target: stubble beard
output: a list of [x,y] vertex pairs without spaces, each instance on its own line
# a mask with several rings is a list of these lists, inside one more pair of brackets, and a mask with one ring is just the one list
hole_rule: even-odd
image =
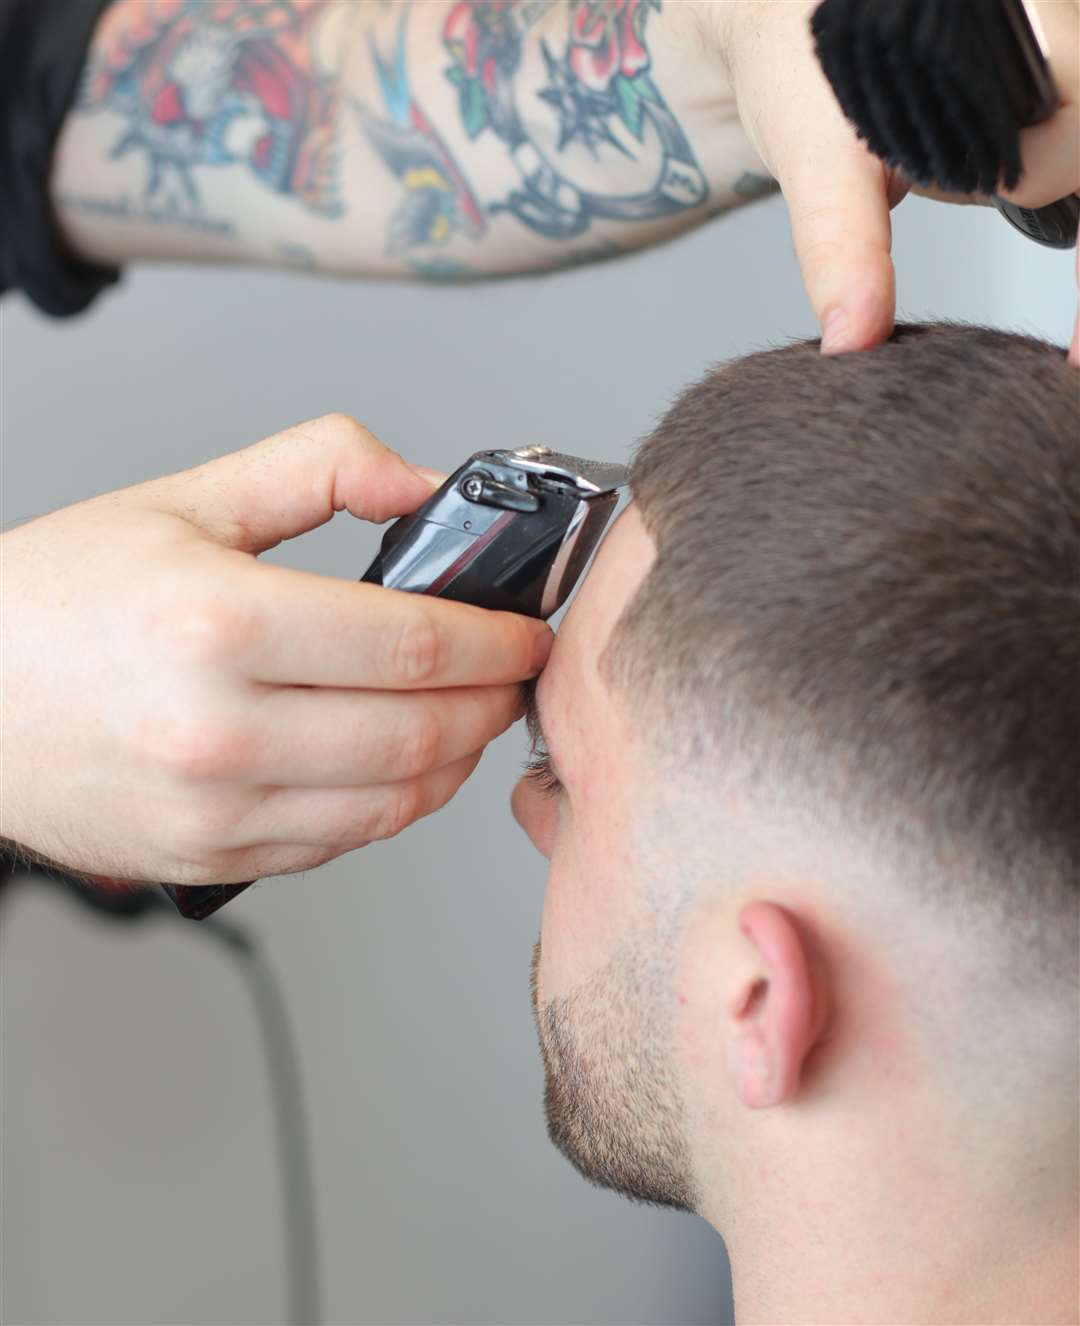
[[531,966],[532,1001],[545,1073],[544,1107],[548,1134],[554,1144],[589,1182],[621,1193],[632,1199],[686,1211],[696,1210],[695,1186],[685,1132],[683,1107],[672,1065],[672,1016],[663,1011],[670,983],[653,961],[634,961],[634,953],[624,948],[569,996],[550,1000],[540,1009],[537,983],[542,943],[536,941]]

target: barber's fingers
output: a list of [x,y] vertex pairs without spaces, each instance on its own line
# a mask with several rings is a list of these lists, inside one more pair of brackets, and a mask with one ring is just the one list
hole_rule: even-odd
[[[250,845],[251,864],[264,873],[268,847],[318,849],[322,861],[378,840],[392,838],[420,818],[437,811],[449,801],[480,762],[482,750],[478,751],[419,778],[366,788],[283,789],[272,792],[244,822],[243,841],[234,845],[241,850]],[[274,864],[278,873],[306,867],[283,864],[286,854],[275,854]]]
[[252,712],[255,734],[246,744],[249,772],[259,783],[287,787],[359,788],[419,778],[481,749],[522,716],[524,705],[519,684],[404,693],[313,688],[268,688]]
[[447,600],[250,561],[245,574],[235,577],[232,598],[242,619],[234,624],[233,665],[250,679],[267,683],[388,690],[421,690],[449,687],[505,684],[524,680],[538,673],[546,660],[553,636],[546,624],[522,615],[488,610]]
[[869,348],[888,338],[894,325],[895,277],[891,256],[890,175],[841,122],[819,136],[801,152],[791,152],[779,170],[778,178],[788,204],[795,248],[807,292],[823,333],[823,351],[830,353]]
[[1035,208],[1043,206],[1080,190],[1080,107],[1064,106],[1043,123],[1020,132],[1021,159],[1024,164],[1024,174],[1014,190],[999,190],[1000,196],[1021,206]]
[[377,522],[414,510],[430,495],[438,476],[413,468],[353,419],[342,414],[331,414],[288,429],[258,443],[192,469],[128,491],[145,503],[148,498],[192,523],[216,541],[255,555],[287,539],[322,525],[338,511],[348,510],[355,516]]
[[894,325],[895,279],[891,257],[890,207],[901,199],[907,187],[869,152],[843,114],[815,54],[810,22],[814,6],[811,0],[724,6],[726,52],[740,118],[751,144],[780,185],[788,205],[795,248],[808,296],[823,332],[823,350],[829,352],[869,348],[888,338]]
[[1049,68],[1061,105],[1047,121],[1020,132],[1020,148],[1024,172],[1016,190],[1000,191],[1003,197],[1025,207],[1043,206],[1080,190],[1080,7],[1075,0],[1036,0],[1028,5],[1028,11],[1039,30],[1049,62]]

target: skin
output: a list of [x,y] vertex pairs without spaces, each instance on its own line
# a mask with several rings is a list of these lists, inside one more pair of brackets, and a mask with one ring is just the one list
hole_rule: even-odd
[[[813,53],[808,21],[818,0],[742,0],[710,8],[721,49],[725,52],[733,94],[743,128],[769,173],[778,180],[790,210],[793,239],[808,296],[824,332],[824,352],[835,353],[870,348],[887,338],[893,328],[896,296],[891,250],[890,210],[902,200],[911,185],[864,149],[840,111]],[[1003,197],[1027,207],[1039,207],[1080,189],[1080,5],[1074,0],[1027,0],[1043,30],[1050,67],[1059,92],[1060,108],[1045,123],[1020,132],[1024,175],[1015,191],[1001,190]],[[987,199],[957,196],[919,187],[914,192],[950,203],[989,203]],[[1080,313],[1068,357],[1080,366]]]
[[442,477],[414,469],[347,416],[332,414],[205,465],[67,507],[3,535],[2,698],[4,761],[3,834],[35,857],[90,876],[193,884],[238,881],[310,868],[376,838],[386,838],[445,803],[474,768],[485,745],[521,715],[519,681],[536,674],[550,649],[551,631],[531,619],[264,564],[257,555],[330,519],[339,510],[377,523],[416,509]]
[[1046,1018],[1005,999],[969,933],[879,902],[867,884],[874,870],[853,842],[825,848],[760,821],[739,795],[710,799],[709,786],[649,765],[635,714],[608,690],[598,666],[611,629],[656,557],[651,539],[632,505],[607,538],[560,632],[535,696],[560,790],[546,794],[529,775],[514,788],[513,813],[551,865],[541,935],[534,959],[534,997],[546,1074],[546,1106],[552,1139],[587,1177],[619,1191],[696,1211],[711,1223],[728,1245],[739,1323],[1075,1323],[1080,1285],[1074,1031],[1054,1008]]
[[[566,267],[652,244],[780,186],[790,211],[795,248],[828,354],[868,348],[890,334],[895,302],[889,215],[907,185],[870,156],[841,116],[809,45],[810,0],[568,2],[360,4],[347,0],[116,0],[104,10],[91,43],[83,85],[56,143],[49,184],[59,229],[74,253],[107,264],[150,258],[279,263],[310,271],[455,279]],[[260,546],[239,536],[231,557],[180,559],[217,535],[223,508],[255,521],[246,469],[227,461],[146,488],[69,508],[4,539],[4,615],[14,716],[5,722],[7,782],[2,832],[29,851],[87,871],[196,883],[299,869],[402,826],[450,795],[509,712],[506,694],[469,729],[467,750],[433,697],[418,754],[406,769],[388,755],[405,724],[380,664],[386,601],[350,592],[373,653],[322,686],[369,691],[361,762],[311,751],[314,695],[282,708],[270,737],[268,707],[257,717],[252,674],[237,692],[227,656],[244,620],[269,633],[280,656],[302,613],[284,592],[275,631],[249,564]],[[1040,9],[1063,106],[1051,122],[1025,135],[1025,180],[1015,199],[1035,206],[1080,186],[1077,151],[1077,0],[1043,0]],[[432,668],[430,690],[465,687],[474,695],[529,675],[519,656],[494,653],[514,627],[486,628],[462,613],[444,619],[447,655],[472,664],[444,675]],[[108,678],[80,650],[63,586],[74,587],[87,634],[113,621],[124,645]],[[104,752],[89,739],[95,717],[75,714],[75,696],[116,697],[127,717]],[[56,728],[55,762],[69,771],[76,756],[104,759],[112,781],[78,789],[43,761],[41,735]],[[160,603],[139,569],[162,563],[196,604],[193,618]],[[269,532],[270,544],[328,517],[339,496],[322,471],[322,489],[301,517]],[[25,638],[70,642],[44,670],[25,654]],[[123,545],[101,536],[111,504],[129,512]],[[275,685],[303,683],[311,657],[274,669]],[[138,826],[124,809],[137,786],[155,798]],[[376,483],[374,508],[365,494],[339,502],[360,515],[386,509]],[[394,511],[422,500],[415,476]],[[480,31],[510,33],[486,53]],[[170,719],[166,699],[183,695],[179,721]],[[153,630],[127,634],[149,612]],[[145,761],[160,776],[143,783]]]
[[[58,220],[72,249],[107,263],[154,256],[287,264],[348,274],[412,276],[450,280],[576,265],[655,243],[779,186],[789,209],[794,247],[827,354],[870,348],[890,335],[896,309],[890,214],[910,184],[869,154],[842,115],[813,52],[809,20],[818,0],[606,0],[538,0],[357,4],[350,0],[208,1],[197,24],[182,0],[114,0],[95,33],[83,97],[68,117],[57,145],[51,184]],[[1023,177],[1011,200],[1036,207],[1080,189],[1080,0],[1028,0],[1041,26],[1061,105],[1049,121],[1022,133]],[[259,96],[230,71],[246,62],[289,69],[312,93],[283,116],[286,80],[272,77]],[[518,206],[542,158],[550,177],[541,205]],[[319,165],[280,174],[271,163],[287,159]],[[985,201],[919,188],[917,192],[951,202]],[[133,104],[124,79],[131,75],[140,91]],[[510,41],[485,43],[495,31],[513,33]],[[681,184],[665,192],[670,167]]]

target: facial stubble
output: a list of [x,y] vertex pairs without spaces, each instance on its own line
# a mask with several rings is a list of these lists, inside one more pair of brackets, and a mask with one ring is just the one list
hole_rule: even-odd
[[672,1064],[672,1014],[665,1010],[671,983],[651,961],[645,971],[625,946],[570,995],[539,1004],[538,977],[542,943],[536,941],[531,968],[531,993],[545,1075],[544,1105],[548,1134],[555,1145],[590,1183],[617,1191],[635,1200],[692,1212],[696,1207],[682,1103]]

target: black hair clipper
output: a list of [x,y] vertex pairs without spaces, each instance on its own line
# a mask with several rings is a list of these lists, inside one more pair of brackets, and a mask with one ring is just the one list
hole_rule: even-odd
[[605,529],[628,477],[626,467],[568,456],[539,445],[515,450],[482,451],[473,455],[413,514],[396,521],[385,533],[380,552],[362,579],[390,588],[448,598],[484,607],[547,619],[565,602]]
[[[606,528],[629,476],[626,467],[569,456],[536,445],[516,450],[478,451],[448,479],[415,513],[395,521],[384,534],[380,551],[361,580],[399,590],[447,598],[487,608],[547,619],[566,601]],[[201,886],[162,885],[180,912],[191,919],[204,919],[254,882]]]

